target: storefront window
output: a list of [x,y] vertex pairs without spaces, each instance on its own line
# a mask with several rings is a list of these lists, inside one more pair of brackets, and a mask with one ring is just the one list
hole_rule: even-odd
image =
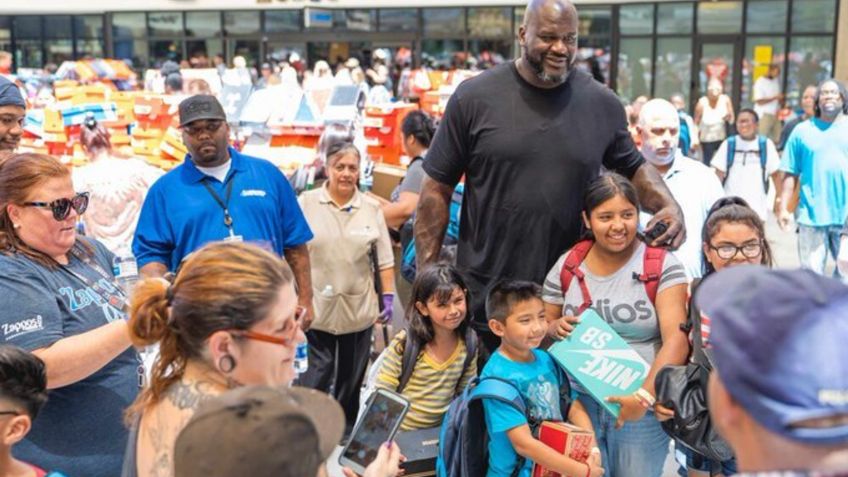
[[76,38],[86,38],[90,39],[97,38],[103,38],[103,15],[80,15],[74,17],[75,29],[75,34]]
[[36,40],[16,39],[15,62],[17,68],[40,68],[44,65],[42,53],[42,44],[41,40]]
[[71,16],[45,16],[44,19],[45,24],[44,26],[45,38],[51,38],[68,39],[72,38]]
[[475,66],[480,69],[486,69],[504,62],[512,57],[512,40],[496,40],[474,39],[469,41],[469,51],[474,59]]
[[749,0],[747,14],[746,27],[748,33],[771,33],[785,30],[788,10],[788,4],[787,0]]
[[743,4],[741,1],[729,2],[702,2],[698,3],[698,33],[737,33],[741,31],[742,25],[742,12]]
[[41,17],[31,16],[18,16],[14,18],[14,30],[16,38],[39,39],[42,37],[41,22]]
[[90,39],[86,40],[77,40],[76,46],[78,58],[102,58],[104,55],[102,40],[96,39]]
[[376,28],[376,11],[367,9],[350,10],[336,11],[336,19],[335,26],[340,29],[352,31],[371,31]]
[[462,61],[465,54],[463,40],[459,39],[443,39],[437,40],[431,39],[422,41],[422,58],[425,64],[429,64],[436,68],[449,68],[454,64]]
[[181,41],[163,40],[158,41],[150,41],[150,61],[153,68],[160,68],[165,61],[174,61],[178,63],[183,59],[183,50]]
[[654,19],[654,4],[635,4],[633,5],[622,5],[619,10],[619,25],[620,33],[625,35],[630,34],[649,34],[653,33]]
[[424,31],[425,35],[451,35],[462,34],[465,30],[465,10],[461,8],[429,8],[423,9]]
[[674,34],[691,33],[694,15],[694,3],[659,3],[657,7],[657,32],[661,34]]
[[150,34],[154,36],[183,36],[183,14],[180,12],[152,12],[148,14],[148,26],[150,30]]
[[208,39],[206,40],[190,40],[186,42],[188,58],[193,67],[200,68],[208,68],[212,67],[212,58],[219,54],[223,56],[223,44],[221,39]]
[[73,60],[73,48],[71,39],[63,39],[59,40],[45,40],[46,59],[46,63],[51,63],[58,66],[64,62]]
[[418,30],[418,11],[415,9],[379,9],[379,25],[380,31],[387,32],[413,32]]
[[510,8],[468,8],[468,27],[470,36],[480,38],[509,37],[512,29],[512,19],[510,15]]
[[753,85],[756,80],[767,73],[770,63],[781,65],[780,81],[783,85],[783,78],[786,72],[782,69],[785,59],[786,43],[784,37],[747,37],[746,42],[746,49],[742,67],[742,80],[741,103],[742,107],[753,107],[752,99]]
[[791,37],[790,42],[789,65],[787,88],[787,97],[795,99],[791,106],[797,105],[797,101],[802,93],[803,89],[810,85],[816,85],[820,82],[832,76],[833,68],[833,60],[832,56],[833,46],[833,37]]
[[594,36],[611,37],[611,11],[610,7],[584,7],[579,9],[579,36],[582,37]]
[[129,39],[118,39],[116,38],[113,43],[114,53],[115,58],[126,60],[130,60],[132,68],[142,68],[148,66],[148,45],[145,40]]
[[12,26],[11,17],[0,16],[0,51],[11,52],[11,36]]
[[146,22],[144,13],[114,13],[112,16],[112,25],[113,37],[118,38],[142,38],[146,36]]
[[240,56],[244,57],[247,63],[248,67],[258,67],[260,62],[259,47],[259,40],[229,40],[227,43],[227,48],[229,53],[228,58],[232,59],[236,56]]
[[199,38],[216,37],[221,35],[221,16],[220,12],[186,12],[186,36]]
[[668,99],[674,94],[683,93],[688,105],[690,98],[691,65],[692,57],[692,40],[688,38],[660,38],[657,42],[656,67],[656,80],[654,96]]
[[635,39],[631,38],[622,40],[619,55],[617,85],[617,91],[623,101],[629,102],[641,95],[650,95],[652,60],[652,39]]
[[300,31],[301,27],[301,10],[274,10],[265,12],[265,31],[269,33],[274,33],[296,31]]
[[813,32],[818,33],[833,32],[834,26],[834,18],[836,10],[835,0],[808,0],[800,1],[796,0],[793,5],[791,28],[793,32]]
[[256,11],[230,11],[224,13],[224,30],[226,35],[250,35],[259,33],[260,29],[260,12]]

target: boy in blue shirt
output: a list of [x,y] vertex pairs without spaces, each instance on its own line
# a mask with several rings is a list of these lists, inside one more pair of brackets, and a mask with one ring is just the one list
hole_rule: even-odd
[[[544,420],[561,421],[559,372],[551,357],[544,351],[537,349],[546,335],[547,327],[540,285],[525,281],[506,281],[496,284],[490,291],[485,302],[489,328],[501,339],[501,345],[492,355],[481,373],[481,377],[495,377],[510,381],[520,392],[526,404],[529,415],[540,422]],[[489,437],[489,463],[487,477],[510,477],[521,455],[526,459],[518,477],[530,477],[533,461],[563,475],[597,477],[603,475],[599,453],[594,449],[587,463],[582,463],[561,454],[540,441],[533,435],[527,417],[508,404],[484,398],[485,419]],[[570,407],[566,421],[586,430],[593,430],[588,413],[576,399]]]

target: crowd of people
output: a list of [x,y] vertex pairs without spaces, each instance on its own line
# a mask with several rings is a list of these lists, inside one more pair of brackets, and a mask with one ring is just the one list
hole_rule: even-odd
[[[754,88],[754,108],[735,109],[716,78],[689,117],[683,98],[641,98],[625,109],[613,92],[576,67],[578,11],[569,0],[530,0],[519,32],[520,56],[458,85],[438,126],[423,112],[410,113],[401,124],[402,145],[412,162],[390,200],[359,190],[363,155],[348,132],[328,128],[317,149],[327,179],[299,196],[276,166],[233,148],[224,108],[214,96],[198,94],[179,104],[180,132],[189,153],[183,163],[162,176],[149,176],[141,194],[98,196],[101,186],[46,154],[16,153],[27,105],[14,84],[0,77],[0,391],[0,476],[145,476],[326,475],[325,461],[352,433],[363,403],[362,389],[383,389],[401,395],[411,406],[400,427],[406,431],[441,427],[445,437],[459,419],[485,437],[476,446],[443,439],[438,466],[439,477],[530,477],[534,463],[566,476],[661,477],[673,441],[683,475],[848,476],[848,287],[841,282],[848,265],[848,152],[848,91],[833,79],[807,89],[798,120],[782,125],[774,110],[781,100],[774,66]],[[581,330],[581,315],[591,307],[649,367],[639,390],[599,400],[545,350]],[[142,279],[135,285],[123,283],[122,253],[97,239],[97,227],[78,228],[83,213],[106,218],[116,196],[140,210],[130,249]],[[565,421],[593,433],[594,450],[578,461],[539,441],[541,421]],[[797,226],[801,270],[776,270],[765,223],[773,213],[782,227]],[[403,449],[388,441],[365,470],[365,477],[393,477],[401,473]],[[396,299],[403,303],[405,324],[372,363],[373,325],[390,323]],[[116,166],[101,127],[82,130],[92,167]],[[504,396],[483,397],[480,412],[471,412],[476,388],[494,380],[507,384],[523,407]],[[710,369],[678,389],[668,382],[668,369]],[[413,274],[399,273],[399,250],[413,248]],[[276,73],[269,64],[255,80],[270,86]],[[380,68],[364,74],[390,91]],[[727,446],[720,460],[704,449],[717,442]],[[303,345],[307,345],[308,368],[295,371]],[[456,254],[446,262],[444,247],[453,234]],[[832,277],[824,277],[829,256],[838,262]],[[692,439],[686,423],[696,422],[702,434]]]

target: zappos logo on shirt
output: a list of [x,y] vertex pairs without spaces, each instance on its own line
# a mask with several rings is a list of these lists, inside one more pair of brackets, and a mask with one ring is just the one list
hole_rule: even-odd
[[241,197],[264,197],[267,195],[266,191],[262,190],[252,189],[244,189],[240,194]]
[[[632,305],[625,303],[620,303],[612,306],[609,299],[597,299],[592,307],[611,325],[615,322],[624,323],[631,323],[638,320],[650,320],[653,316],[653,308],[647,300],[638,300]],[[578,307],[566,303],[562,309],[565,316],[576,315]]]
[[42,315],[37,315],[37,316],[13,323],[6,323],[2,324],[3,333],[6,341],[34,332],[44,330]]

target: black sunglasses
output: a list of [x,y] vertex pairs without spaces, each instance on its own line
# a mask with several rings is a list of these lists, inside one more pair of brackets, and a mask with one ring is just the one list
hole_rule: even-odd
[[50,209],[55,220],[60,221],[65,220],[69,215],[72,207],[80,216],[86,211],[89,203],[89,192],[84,192],[76,195],[72,198],[62,198],[49,202],[26,202],[22,205],[40,208]]

